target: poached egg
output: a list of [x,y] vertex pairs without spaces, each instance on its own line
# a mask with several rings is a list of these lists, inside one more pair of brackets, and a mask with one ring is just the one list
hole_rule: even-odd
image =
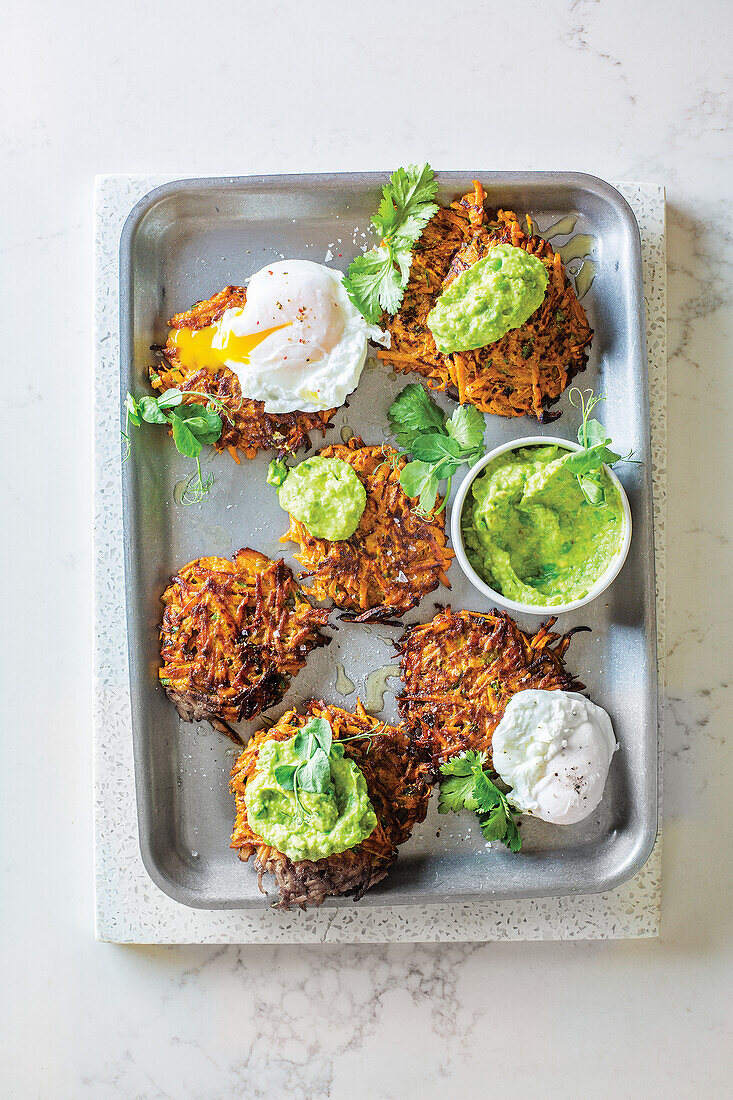
[[368,338],[388,346],[389,334],[368,323],[347,297],[341,272],[307,260],[283,260],[263,267],[249,279],[245,305],[227,309],[216,323],[198,331],[187,329],[172,330],[168,341],[178,348],[181,364],[195,369],[225,365],[237,375],[243,397],[264,402],[265,413],[317,412],[340,406],[358,384],[367,355]]
[[589,816],[601,800],[612,757],[618,747],[608,713],[578,693],[538,689],[520,691],[511,698],[492,738],[492,752],[494,768],[505,783],[513,789],[506,797],[519,810],[548,822],[565,825],[575,823]]

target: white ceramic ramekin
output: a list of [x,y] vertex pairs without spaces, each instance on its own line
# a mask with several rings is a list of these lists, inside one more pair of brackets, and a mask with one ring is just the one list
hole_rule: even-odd
[[603,467],[619,491],[624,515],[624,525],[621,546],[604,573],[583,598],[562,604],[546,605],[527,604],[512,600],[491,588],[478,575],[469,562],[465,552],[461,527],[461,516],[467,496],[476,477],[496,457],[508,451],[535,446],[557,445],[564,449],[577,451],[582,449],[578,443],[554,437],[530,436],[508,442],[491,450],[469,470],[458,490],[453,504],[451,518],[451,538],[456,557],[465,575],[477,590],[496,603],[512,611],[537,616],[555,615],[579,608],[589,603],[603,593],[617,577],[626,559],[631,541],[632,525],[630,505],[625,491],[617,476],[607,465]]

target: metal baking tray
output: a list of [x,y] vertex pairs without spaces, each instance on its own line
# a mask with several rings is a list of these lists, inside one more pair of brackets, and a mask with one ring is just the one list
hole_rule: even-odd
[[[621,453],[632,449],[643,464],[618,468],[632,506],[634,532],[628,561],[611,589],[589,606],[560,617],[558,630],[584,625],[592,631],[574,636],[566,664],[586,685],[591,697],[610,712],[621,748],[614,758],[604,798],[595,815],[575,826],[559,827],[524,818],[522,855],[513,856],[500,846],[488,850],[472,814],[437,816],[437,796],[388,877],[357,904],[367,905],[501,899],[597,892],[617,886],[641,868],[652,850],[657,828],[657,688],[650,432],[639,230],[630,207],[613,187],[591,176],[572,173],[500,173],[475,170],[439,173],[441,202],[465,194],[474,178],[482,179],[491,204],[531,213],[541,231],[555,225],[554,247],[569,242],[565,257],[579,253],[597,274],[582,301],[595,331],[588,370],[577,380],[608,396],[601,415]],[[200,555],[229,555],[245,545],[295,564],[291,545],[278,542],[288,522],[265,478],[269,454],[236,466],[228,455],[206,455],[216,483],[203,503],[185,508],[176,502],[177,487],[191,467],[160,428],[144,425],[135,435],[131,456],[123,471],[124,545],[135,770],[140,844],[144,863],[154,883],[179,902],[207,909],[262,907],[275,900],[258,892],[255,873],[228,848],[234,806],[226,781],[237,750],[207,726],[183,723],[157,683],[160,594],[177,567]],[[145,390],[152,345],[165,341],[168,317],[229,284],[238,284],[266,263],[279,258],[302,257],[344,268],[369,237],[368,226],[387,173],[186,179],[151,190],[132,210],[121,233],[121,393]],[[314,651],[271,718],[313,696],[350,708],[359,693],[379,718],[395,719],[398,680],[386,678],[385,668],[395,665],[396,628],[340,624],[329,647]],[[354,432],[371,444],[387,438],[387,408],[401,388],[418,375],[396,377],[373,360],[326,439]],[[486,444],[491,447],[530,432],[575,437],[580,416],[564,395],[557,407],[563,416],[545,427],[528,420],[487,417]],[[491,606],[469,585],[455,562],[449,573],[452,589],[435,591],[404,622],[429,620],[438,602],[485,611]],[[531,629],[540,620],[519,617],[520,626]],[[347,899],[328,899],[327,906],[354,905]],[[241,727],[245,732],[259,727],[261,718]]]

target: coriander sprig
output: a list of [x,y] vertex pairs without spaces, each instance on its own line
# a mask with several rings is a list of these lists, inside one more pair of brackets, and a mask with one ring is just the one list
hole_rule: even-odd
[[625,457],[608,448],[612,441],[603,425],[597,419],[589,419],[591,412],[598,403],[605,400],[604,395],[594,396],[592,389],[581,390],[574,386],[569,392],[570,403],[582,411],[582,423],[578,431],[578,441],[583,449],[577,452],[573,452],[563,460],[565,468],[576,475],[581,491],[588,502],[595,505],[603,504],[605,500],[605,492],[601,477],[602,465],[612,466],[619,461],[631,461],[632,451]]
[[417,510],[423,517],[433,513],[441,480],[446,480],[447,484],[439,511],[443,508],[450,492],[452,476],[462,465],[475,463],[482,455],[485,423],[482,415],[474,406],[464,405],[458,407],[448,419],[422,386],[413,382],[404,388],[389,410],[389,418],[399,446],[413,455],[413,460],[405,465],[400,476],[400,484],[407,495],[418,499]]
[[439,813],[457,812],[463,809],[472,810],[477,814],[482,833],[487,841],[501,840],[513,853],[521,850],[521,840],[516,820],[516,813],[509,803],[506,796],[494,782],[495,773],[484,768],[488,754],[470,750],[442,764],[440,770],[444,778],[440,781]]
[[343,285],[351,301],[369,323],[377,323],[383,310],[391,314],[396,313],[401,304],[412,261],[412,248],[430,219],[439,209],[433,200],[438,186],[429,163],[397,169],[383,188],[381,202],[370,223],[380,240],[380,244],[352,261],[346,273]]
[[[186,505],[200,502],[213,484],[213,475],[203,479],[200,457],[203,446],[216,442],[220,437],[223,426],[223,419],[232,420],[229,411],[221,399],[209,393],[196,391],[182,391],[176,387],[168,389],[157,398],[147,395],[137,399],[128,391],[125,398],[125,428],[121,433],[126,442],[123,463],[129,458],[131,449],[130,426],[139,427],[143,421],[152,424],[166,424],[171,427],[173,440],[178,451],[185,456],[195,458],[196,468],[187,479],[181,502]],[[182,404],[184,396],[201,398],[205,403]]]

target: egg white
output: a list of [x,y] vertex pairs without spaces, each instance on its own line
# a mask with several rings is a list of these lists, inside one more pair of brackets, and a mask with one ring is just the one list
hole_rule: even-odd
[[617,746],[610,717],[605,710],[578,693],[555,690],[529,689],[513,694],[492,739],[492,755],[494,768],[505,783],[513,788],[507,798],[518,810],[555,824],[568,825],[582,820],[594,810],[601,800],[611,761]]
[[340,406],[358,384],[366,358],[369,338],[388,346],[389,334],[368,323],[350,301],[343,286],[343,273],[306,260],[283,260],[265,267],[252,276],[248,284],[246,301],[243,307],[226,310],[219,322],[213,346],[225,350],[231,337],[246,337],[280,326],[249,352],[246,362],[226,358],[226,365],[237,375],[244,397],[263,402],[266,413],[317,412]]

